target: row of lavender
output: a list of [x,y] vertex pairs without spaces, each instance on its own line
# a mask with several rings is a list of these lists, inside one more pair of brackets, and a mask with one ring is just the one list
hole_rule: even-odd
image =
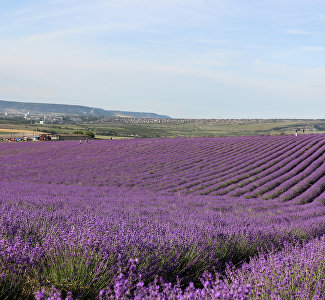
[[[324,260],[324,240],[315,239],[307,246],[298,246],[299,239],[310,240],[325,233],[325,207],[317,202],[304,205],[298,211],[295,201],[281,203],[276,200],[262,201],[258,199],[247,202],[246,198],[231,199],[219,197],[199,196],[158,195],[154,193],[129,191],[117,188],[104,188],[28,183],[2,182],[0,196],[0,298],[27,298],[39,290],[37,296],[40,300],[48,293],[65,295],[70,291],[68,298],[77,297],[91,299],[97,296],[106,299],[117,297],[137,296],[141,298],[158,296],[165,300],[170,297],[209,298],[236,299],[261,295],[308,295],[317,299],[325,289],[322,280],[325,271]],[[257,261],[238,269],[226,268],[228,262],[238,265],[263,249],[267,251],[283,246],[288,240],[297,246],[286,245],[283,253],[269,255],[266,264],[262,255]],[[199,279],[205,271],[227,272],[227,278],[217,282],[206,274],[202,287]],[[137,268],[142,277],[135,275],[129,263],[132,258],[138,258]],[[173,284],[153,283],[155,275]],[[132,270],[127,277],[118,274],[127,273]],[[175,281],[178,276],[180,280],[178,286]],[[296,254],[289,249],[302,253]],[[308,247],[314,247],[312,253]],[[195,289],[190,282],[199,288]],[[57,287],[50,292],[52,286]]]
[[316,200],[325,203],[325,135],[305,135],[303,136],[276,136],[197,139],[178,139],[170,140],[164,139],[121,141],[99,141],[80,145],[76,142],[35,144],[3,145],[0,157],[0,162],[3,167],[0,180],[11,180],[65,184],[76,184],[90,186],[119,186],[149,189],[165,193],[184,193],[204,195],[226,195],[230,197],[241,196],[247,198],[262,197],[266,199],[277,199],[282,202],[294,199],[301,203],[307,203]]

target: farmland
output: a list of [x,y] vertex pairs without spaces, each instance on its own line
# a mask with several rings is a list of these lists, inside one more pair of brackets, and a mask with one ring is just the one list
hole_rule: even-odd
[[311,120],[305,119],[301,120],[289,119],[158,119],[126,118],[96,118],[84,117],[77,122],[72,116],[65,116],[61,123],[52,123],[40,124],[34,120],[27,120],[19,118],[6,119],[0,118],[0,128],[25,131],[28,130],[38,133],[40,131],[57,134],[71,134],[75,131],[93,131],[98,138],[137,137],[147,138],[168,137],[207,137],[230,136],[264,135],[287,134],[292,134],[296,131],[308,133],[325,133],[325,120]]
[[297,136],[291,135],[203,138],[141,139],[93,141],[81,144],[77,142],[11,143],[0,144],[1,182],[0,203],[0,299],[58,298],[60,294],[68,299],[113,299],[142,298],[155,299],[322,299],[325,289],[325,162],[325,134],[306,134]]

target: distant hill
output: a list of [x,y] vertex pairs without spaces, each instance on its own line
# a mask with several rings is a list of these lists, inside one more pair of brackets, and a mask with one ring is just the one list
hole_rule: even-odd
[[28,112],[31,114],[42,114],[51,115],[57,114],[64,115],[89,115],[105,117],[105,116],[110,117],[118,116],[123,117],[148,118],[170,118],[169,116],[156,114],[157,113],[136,112],[122,111],[106,110],[98,108],[76,105],[57,104],[35,103],[17,102],[0,100],[0,112],[23,114]]

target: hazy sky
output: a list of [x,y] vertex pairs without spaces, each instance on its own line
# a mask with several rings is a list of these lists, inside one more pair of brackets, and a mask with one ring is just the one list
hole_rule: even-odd
[[258,117],[325,118],[325,0],[120,0],[0,0],[0,99],[36,102],[77,104],[110,109],[155,112],[176,117],[219,118]]

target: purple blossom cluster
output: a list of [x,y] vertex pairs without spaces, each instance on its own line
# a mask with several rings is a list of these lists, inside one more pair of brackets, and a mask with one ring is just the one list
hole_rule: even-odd
[[301,136],[268,136],[213,138],[124,140],[94,141],[82,144],[77,142],[9,143],[0,145],[0,298],[77,299],[292,299],[321,299],[324,292],[324,276],[325,184],[324,167],[325,135],[305,135]]
[[324,299],[325,291],[325,235],[302,245],[298,243],[286,243],[282,251],[278,252],[272,252],[267,254],[263,253],[252,259],[249,263],[245,263],[241,268],[233,268],[229,267],[227,271],[228,280],[241,284],[244,282],[254,287],[252,290],[252,298],[260,298],[264,299],[269,297],[275,299]]

